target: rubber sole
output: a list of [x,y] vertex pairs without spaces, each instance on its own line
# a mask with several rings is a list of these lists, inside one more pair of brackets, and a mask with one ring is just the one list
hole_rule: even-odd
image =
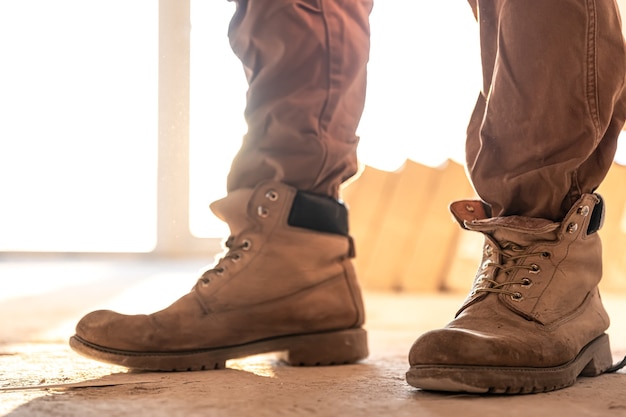
[[424,365],[412,366],[406,374],[406,380],[410,385],[424,390],[489,394],[527,394],[552,391],[573,385],[579,376],[591,377],[600,375],[612,367],[612,358],[608,335],[603,334],[584,347],[575,359],[563,365],[549,368],[515,367],[462,366],[440,365]]
[[224,368],[227,360],[240,358],[265,353],[280,352],[282,360],[293,366],[322,366],[354,363],[367,357],[368,353],[367,334],[364,329],[350,329],[338,331],[278,337],[229,347],[168,352],[136,352],[113,349],[93,344],[76,335],[71,337],[69,342],[71,349],[88,358],[137,370],[162,371],[192,371]]

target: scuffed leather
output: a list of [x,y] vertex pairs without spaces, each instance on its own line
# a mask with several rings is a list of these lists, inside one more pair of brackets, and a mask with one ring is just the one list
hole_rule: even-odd
[[[473,288],[454,320],[444,328],[426,333],[416,340],[409,354],[410,365],[438,364],[458,365],[545,367],[561,365],[574,358],[586,344],[602,334],[609,327],[609,318],[602,305],[597,287],[602,274],[600,237],[596,234],[586,235],[591,212],[600,199],[592,194],[585,194],[572,207],[562,222],[557,223],[542,219],[525,218],[520,216],[484,218],[460,209],[452,210],[458,221],[469,229],[481,232],[485,237],[483,258],[475,278]],[[524,255],[509,263],[522,266],[536,264],[540,270],[533,273],[530,268],[514,268],[507,274],[489,262],[504,264],[506,256],[503,251],[517,255]],[[506,293],[479,291],[494,286],[489,280],[512,284],[501,288],[521,293],[522,299],[516,300]],[[510,252],[510,243],[522,246],[524,251]],[[529,278],[533,284],[526,286],[516,284],[524,278]],[[550,256],[531,255],[549,252]]]
[[[213,211],[229,224],[234,238],[231,245],[231,256],[235,250],[239,259],[225,258],[217,264],[221,271],[205,274],[209,282],[199,281],[191,291],[163,310],[149,315],[126,315],[110,311],[96,311],[85,316],[77,325],[76,334],[85,341],[110,349],[135,352],[166,352],[230,346],[278,336],[309,333],[358,327],[364,323],[364,312],[361,295],[352,264],[349,258],[350,242],[348,237],[287,226],[286,219],[296,190],[277,182],[263,182],[257,188],[237,190],[212,205]],[[251,243],[248,249],[237,249],[244,239]],[[278,197],[274,202],[267,197],[269,191],[275,192]],[[259,216],[259,206],[264,208],[265,217]]]

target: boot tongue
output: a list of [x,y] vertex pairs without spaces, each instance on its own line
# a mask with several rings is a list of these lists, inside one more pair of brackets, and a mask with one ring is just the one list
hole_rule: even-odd
[[524,247],[542,241],[554,241],[558,239],[558,231],[560,224],[546,219],[534,218],[519,216],[509,216],[505,217],[498,217],[471,221],[464,224],[467,229],[477,231],[488,234],[500,243],[511,242]]
[[228,193],[226,197],[215,201],[210,204],[210,208],[217,217],[228,224],[232,236],[237,236],[246,228],[250,226],[250,221],[247,208],[253,193],[254,189],[239,189]]

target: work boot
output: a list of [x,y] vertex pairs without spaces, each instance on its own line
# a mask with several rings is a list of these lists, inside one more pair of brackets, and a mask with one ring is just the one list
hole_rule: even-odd
[[596,194],[584,194],[573,206],[560,223],[543,219],[518,216],[488,218],[488,207],[478,201],[460,201],[451,204],[451,211],[463,228],[484,233],[483,258],[470,293],[453,321],[444,328],[426,333],[415,341],[409,353],[410,368],[406,375],[409,385],[428,390],[515,394],[551,391],[574,384],[578,376],[595,376],[614,370],[608,336],[604,333],[609,325],[609,318],[602,305],[597,286],[602,275],[601,243],[597,232],[603,221],[604,202]]
[[213,212],[230,226],[231,235],[226,242],[227,251],[213,267],[202,275],[190,292],[163,310],[149,315],[125,315],[110,311],[95,311],[84,317],[78,324],[69,345],[77,352],[92,359],[136,369],[169,371],[215,369],[224,367],[227,360],[268,352],[283,352],[283,358],[292,365],[326,365],[352,363],[368,355],[366,333],[361,327],[364,321],[363,304],[351,260],[353,253],[352,241],[348,234],[347,211],[344,205],[331,198],[303,192],[278,182],[263,182],[253,189],[237,189],[211,205]]

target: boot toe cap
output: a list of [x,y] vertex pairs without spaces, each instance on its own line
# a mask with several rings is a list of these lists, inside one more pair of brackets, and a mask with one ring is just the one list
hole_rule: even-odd
[[446,328],[428,332],[419,337],[414,343],[409,353],[409,362],[411,366],[429,365],[458,366],[515,367],[537,367],[541,368],[561,365],[573,359],[579,351],[574,345],[555,338],[548,338],[540,332],[526,332],[513,330],[496,332],[485,332],[473,330],[456,328]]
[[492,348],[485,348],[485,338],[477,334],[463,330],[455,329],[441,329],[428,332],[422,335],[415,341],[410,350],[409,355],[409,362],[411,366],[422,365],[461,365],[480,364],[484,361],[484,357],[491,354]]
[[98,310],[90,313],[83,317],[76,325],[76,336],[85,342],[103,347],[114,349],[131,349],[132,345],[125,340],[127,335],[129,335],[129,320],[133,316],[127,316],[108,310]]
[[430,365],[477,366],[526,366],[530,364],[545,365],[545,357],[541,359],[541,353],[532,345],[514,337],[486,333],[464,329],[450,328],[446,328],[438,330],[431,331],[424,334],[415,341],[409,353],[409,362],[411,366]]

